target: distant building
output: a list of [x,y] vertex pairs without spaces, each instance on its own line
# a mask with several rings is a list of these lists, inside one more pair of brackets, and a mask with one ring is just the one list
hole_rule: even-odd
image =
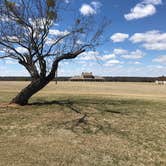
[[156,84],[165,85],[166,85],[166,77],[164,76],[160,76],[162,77],[158,77],[155,82]]
[[103,81],[106,80],[102,77],[98,76],[95,76],[91,73],[93,72],[82,72],[81,76],[75,76],[68,79],[71,81]]

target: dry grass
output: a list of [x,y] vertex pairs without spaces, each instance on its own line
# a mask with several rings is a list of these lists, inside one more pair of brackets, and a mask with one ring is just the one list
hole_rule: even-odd
[[[109,97],[116,96],[122,98],[122,97],[127,98],[133,98],[138,99],[136,98],[144,99],[165,100],[166,98],[166,86],[161,85],[157,85],[154,83],[134,83],[106,82],[59,82],[56,86],[55,82],[51,82],[43,91],[40,91],[37,96],[45,96],[49,93],[49,96],[56,96],[54,95],[64,96],[68,95],[69,96],[73,95],[90,96]],[[7,82],[3,81],[5,82],[0,82],[0,93],[5,94],[6,94],[5,97],[10,96],[14,94],[20,90],[20,88],[25,86],[29,83],[27,82]],[[4,96],[0,96],[0,100],[4,100]]]
[[[9,106],[5,104],[17,91],[28,83],[22,82],[0,82],[0,113],[0,166],[57,166],[61,165],[68,166],[78,166],[76,165],[89,166],[94,165],[109,166],[113,165],[124,166],[132,165],[133,166],[147,165],[166,166],[166,106],[165,102],[166,98],[166,86],[160,86],[152,84],[138,83],[81,83],[61,82],[56,85],[52,83],[42,91],[33,97],[31,101],[33,104],[23,107],[13,105]],[[88,115],[81,123],[79,120],[84,114]]]

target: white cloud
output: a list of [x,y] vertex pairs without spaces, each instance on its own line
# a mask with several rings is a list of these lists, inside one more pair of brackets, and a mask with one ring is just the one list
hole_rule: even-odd
[[[28,53],[28,50],[26,48],[19,46],[14,49],[21,54]],[[16,53],[14,51],[10,49],[4,48],[1,52],[0,50],[0,54],[4,54],[5,52],[8,53]]]
[[110,38],[113,42],[123,42],[125,39],[129,38],[129,35],[124,33],[117,33],[113,34]]
[[19,38],[17,36],[6,36],[1,38],[4,40],[15,41],[13,42],[17,41],[15,42],[19,41]]
[[66,4],[67,2],[67,4],[71,1],[67,0],[64,0]]
[[143,44],[143,47],[149,50],[166,50],[166,42],[164,43],[159,43],[161,42],[157,43],[147,43]]
[[144,33],[136,33],[132,36],[131,36],[130,40],[134,43],[145,42],[150,43],[154,43],[159,41],[162,42],[166,42],[166,33],[160,33],[162,32],[155,30],[151,30],[153,31],[148,31]]
[[60,36],[66,35],[70,32],[66,31],[68,30],[62,31],[55,29],[50,29],[49,32],[50,35],[53,35]]
[[94,8],[95,9],[97,10],[98,9],[103,5],[99,2],[97,1],[92,1],[91,4]]
[[80,9],[81,14],[85,16],[88,16],[96,14],[96,10],[90,5],[86,4],[83,4]]
[[162,4],[162,0],[145,0],[142,2],[146,4],[150,4],[157,5]]
[[10,58],[6,58],[5,61],[6,64],[12,65],[17,64],[17,61]]
[[141,62],[137,61],[133,63],[137,65],[141,64]]
[[81,60],[97,60],[98,58],[99,52],[95,51],[89,51],[82,53],[78,59]]
[[26,48],[22,47],[17,47],[16,49],[19,53],[24,54],[24,53],[28,53],[28,50]]
[[6,51],[0,50],[0,54],[4,54],[5,52]]
[[8,17],[3,15],[0,16],[0,21],[4,22],[8,22],[12,20]]
[[110,60],[105,63],[104,66],[112,66],[116,64],[120,64],[123,63],[116,59],[112,59],[114,60]]
[[115,54],[108,54],[103,56],[99,59],[103,60],[106,60],[111,59],[116,57]]
[[47,20],[44,16],[43,18],[34,18],[36,19],[29,18],[29,22],[34,28],[39,27],[42,29],[44,29],[44,25],[46,24]]
[[29,73],[26,71],[27,70],[20,65],[17,69],[16,67],[14,71],[13,68],[13,66],[6,64],[2,65],[4,66],[0,66],[0,76],[29,76]]
[[130,41],[133,43],[143,43],[143,47],[149,50],[166,50],[166,33],[161,33],[160,31],[154,30],[152,31],[148,31],[144,33],[135,33],[132,37],[131,35]]
[[113,53],[117,55],[126,54],[128,53],[128,51],[120,48],[117,48],[113,50]]
[[129,21],[129,20],[138,19],[154,15],[156,13],[156,9],[155,5],[163,4],[162,3],[162,1],[160,0],[145,0],[140,3],[136,4],[136,6],[135,7],[131,9],[129,13],[124,15],[125,19]]
[[146,54],[145,53],[138,49],[135,51],[133,51],[125,55],[123,55],[120,57],[127,59],[137,59],[144,58],[142,57]]
[[83,4],[80,8],[79,10],[82,15],[87,16],[93,15],[97,14],[98,9],[103,5],[98,1],[93,1],[89,4]]
[[79,40],[78,41],[77,39],[76,44],[81,45],[85,44],[84,43],[83,41]]
[[126,64],[133,65],[138,65],[143,64],[141,62],[137,61],[130,61]]
[[[115,59],[116,57],[116,55],[114,54],[105,54],[101,56],[99,52],[97,51],[87,51],[89,52],[85,52],[81,54],[78,58],[78,60],[84,60],[81,62],[79,63],[85,63],[83,61],[88,61],[90,60],[99,61],[97,60],[102,61],[107,61],[111,59]],[[87,62],[86,63],[87,65]]]
[[166,64],[166,55],[163,55],[158,57],[154,59],[153,58],[153,62],[163,63]]
[[125,19],[128,20],[138,19],[153,15],[154,14],[156,13],[156,8],[151,4],[146,4],[148,5],[142,4],[137,4],[135,7],[130,10],[130,13],[124,15]]
[[116,58],[116,55],[114,54],[105,54],[101,56],[100,57],[100,53],[97,51],[90,51],[82,53],[80,57],[77,58],[80,60],[98,60],[105,61],[111,59]]
[[46,40],[46,44],[49,45],[51,45],[55,43],[55,42],[56,41],[51,38],[47,38]]

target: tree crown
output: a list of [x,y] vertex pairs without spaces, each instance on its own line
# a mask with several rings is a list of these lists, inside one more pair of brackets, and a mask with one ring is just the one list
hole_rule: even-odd
[[[68,4],[61,0],[4,0],[0,0],[0,47],[4,52],[3,56],[1,53],[0,58],[11,58],[16,60],[27,69],[30,74],[32,78],[46,77],[47,76],[54,75],[57,69],[58,64],[61,60],[74,58],[80,54],[88,49],[92,49],[99,45],[103,37],[102,35],[105,28],[110,23],[107,21],[103,21],[99,23],[99,19],[97,19],[93,16],[85,17],[72,11]],[[70,23],[66,20],[65,16],[70,17]],[[59,29],[55,29],[57,24],[59,25]],[[68,28],[65,30],[62,28]]]

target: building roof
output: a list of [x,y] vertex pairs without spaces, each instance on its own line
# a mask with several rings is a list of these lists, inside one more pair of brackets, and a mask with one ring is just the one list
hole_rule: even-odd
[[82,72],[81,76],[84,78],[86,78],[93,79],[94,77],[92,73],[92,72],[87,73],[89,72]]
[[92,72],[88,73],[89,72],[82,72],[81,76],[75,76],[70,78],[69,80],[74,81],[103,81],[106,80],[102,77],[97,76],[93,76]]

